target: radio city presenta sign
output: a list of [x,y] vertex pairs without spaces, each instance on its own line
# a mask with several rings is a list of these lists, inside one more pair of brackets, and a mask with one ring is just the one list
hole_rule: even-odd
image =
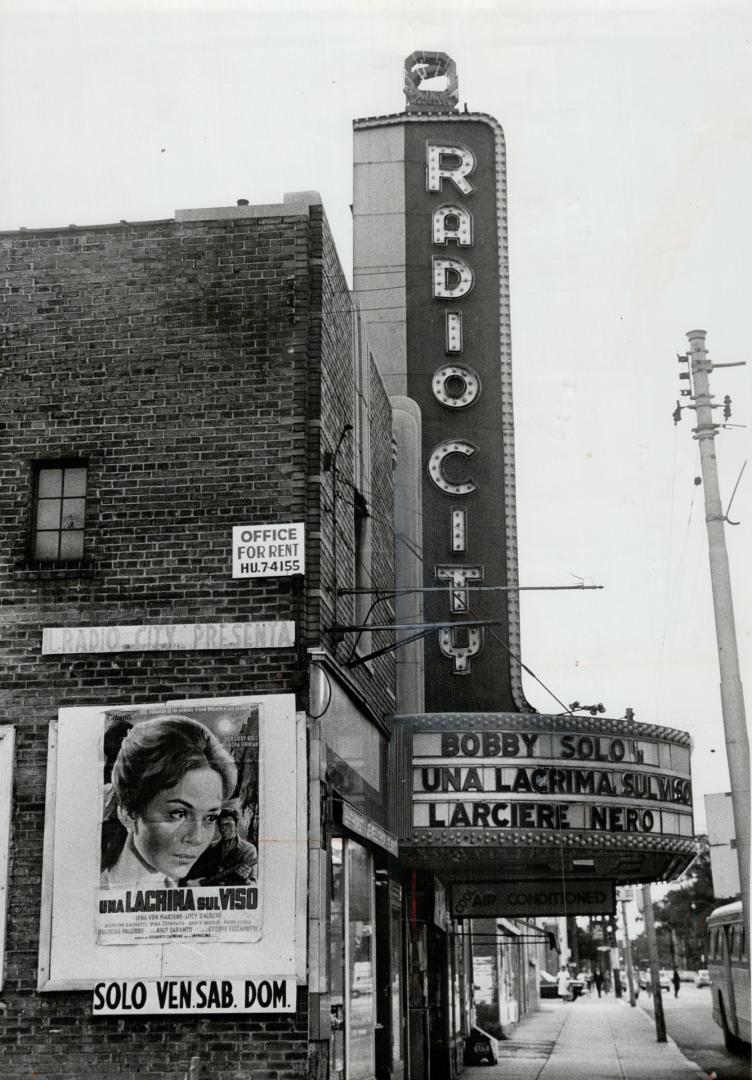
[[295,644],[295,623],[290,620],[273,621],[251,621],[216,623],[158,624],[47,627],[42,630],[42,655],[132,652],[238,650],[277,648],[288,648]]
[[496,724],[490,720],[472,727],[459,722],[454,730],[446,718],[441,730],[414,730],[412,737],[412,824],[416,840],[423,830],[543,830],[646,834],[682,837],[692,836],[692,793],[689,769],[689,747],[673,740],[667,728],[667,738],[615,735],[593,725],[593,730],[561,730],[562,718],[547,717],[526,728],[523,719],[507,726],[501,713]]

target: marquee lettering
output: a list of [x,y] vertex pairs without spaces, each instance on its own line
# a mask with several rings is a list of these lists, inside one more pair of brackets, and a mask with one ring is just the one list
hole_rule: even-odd
[[569,807],[559,804],[546,804],[527,802],[500,802],[468,801],[437,805],[433,803],[428,804],[428,828],[522,828],[563,830],[571,827],[568,819]]
[[532,757],[539,737],[537,733],[532,734],[509,732],[485,731],[481,732],[441,732],[441,757],[459,756],[504,757]]
[[445,474],[445,463],[447,458],[456,454],[469,458],[475,455],[477,448],[473,444],[463,440],[448,440],[435,447],[429,459],[428,470],[430,476],[434,483],[444,492],[451,495],[467,495],[477,490],[477,486],[471,478],[456,482],[451,481]]
[[438,299],[458,299],[463,297],[471,291],[474,283],[474,274],[471,268],[462,260],[455,258],[433,258],[433,296]]
[[477,566],[468,566],[451,565],[436,567],[436,579],[449,584],[450,608],[451,612],[467,613],[470,608],[468,591],[465,587],[468,582],[482,580],[483,574],[482,568]]
[[463,408],[473,404],[480,392],[480,379],[476,372],[465,364],[451,363],[440,366],[433,375],[432,387],[435,398],[442,404],[450,408]]
[[[451,627],[441,629],[438,634],[439,648],[443,654],[454,661],[454,673],[464,675],[470,673],[471,667],[470,662],[471,658],[480,652],[482,645],[482,628],[474,627],[457,628]],[[466,629],[466,636],[463,642],[459,635],[462,629]]]
[[598,798],[625,798],[692,806],[691,782],[682,778],[663,775],[604,770],[544,766],[540,767],[520,767],[513,770],[496,766],[491,769],[445,765],[429,766],[415,766],[415,791],[420,792],[459,790],[475,790],[483,792],[561,796],[588,796]]
[[460,353],[462,350],[462,316],[460,312],[446,312],[446,331],[445,336],[446,340],[445,345],[447,353]]
[[474,172],[476,164],[475,157],[471,150],[463,146],[434,145],[428,144],[427,149],[427,160],[426,171],[428,192],[442,192],[444,179],[451,181],[462,195],[470,195],[474,189],[467,177]]
[[467,528],[466,524],[467,512],[464,508],[451,510],[451,547],[453,552],[462,552],[465,550],[467,535]]
[[[451,182],[460,195],[469,196],[475,191],[468,177],[475,171],[476,159],[471,150],[461,145],[438,145],[428,143],[426,150],[427,192],[443,192],[445,181]],[[480,392],[480,380],[476,372],[465,363],[441,365],[433,375],[432,388],[435,399],[449,409],[462,409],[473,406]],[[458,247],[471,248],[474,242],[472,212],[458,202],[436,207],[432,212],[432,240],[436,247],[447,247],[453,241]],[[474,270],[460,258],[432,256],[433,298],[439,302],[461,300],[469,294],[475,282]],[[447,440],[434,448],[429,457],[428,471],[434,484],[445,494],[455,498],[469,495],[478,489],[476,483],[469,477],[462,481],[452,481],[445,472],[445,462],[452,454],[474,455],[478,448],[464,440]],[[471,669],[470,660],[484,647],[481,628],[468,628],[464,634],[451,627],[439,631],[438,642],[441,653],[453,662],[453,675],[468,675]],[[462,311],[445,312],[445,345],[447,354],[461,354],[463,350]],[[451,524],[450,552],[465,552],[467,543],[467,509],[450,510]],[[454,614],[469,611],[469,592],[458,587],[450,590],[449,610]],[[462,582],[452,580],[452,585],[460,585],[474,577],[482,579],[482,567],[456,568],[459,574],[467,573]],[[436,574],[441,579],[446,570],[437,567]]]
[[473,228],[472,214],[464,208],[454,205],[437,208],[432,215],[433,243],[437,245],[446,245],[450,240],[454,240],[460,246],[472,246]]

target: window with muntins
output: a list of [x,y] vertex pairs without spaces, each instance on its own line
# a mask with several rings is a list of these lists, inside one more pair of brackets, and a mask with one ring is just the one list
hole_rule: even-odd
[[35,469],[34,523],[32,549],[32,557],[39,562],[66,561],[83,559],[87,469],[86,464],[80,461],[40,462]]

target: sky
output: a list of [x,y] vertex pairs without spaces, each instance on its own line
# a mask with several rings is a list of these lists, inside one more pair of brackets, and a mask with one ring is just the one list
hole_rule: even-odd
[[[0,0],[0,230],[170,218],[177,208],[280,202],[285,191],[319,190],[348,276],[351,263],[352,119],[403,110],[402,61],[416,49],[442,49],[457,61],[460,101],[501,121],[507,145],[520,577],[522,585],[599,584],[602,591],[522,593],[522,659],[555,696],[526,676],[527,700],[540,712],[559,712],[561,703],[604,704],[608,717],[633,709],[637,720],[684,729],[693,736],[696,830],[705,829],[704,793],[728,790],[718,671],[698,447],[689,410],[672,422],[689,329],[706,329],[711,360],[732,365],[746,361],[752,242],[752,6],[747,1],[527,0],[523,3],[471,0],[401,3],[373,0],[105,3]],[[732,397],[731,425],[715,440],[725,510],[748,454],[752,403],[750,366],[718,369],[710,378],[716,400]],[[726,528],[742,673],[752,671],[752,581],[749,569],[752,469],[740,481]]]

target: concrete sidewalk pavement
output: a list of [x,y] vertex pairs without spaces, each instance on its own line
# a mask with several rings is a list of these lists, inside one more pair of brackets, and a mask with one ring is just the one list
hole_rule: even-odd
[[582,997],[575,1002],[543,1001],[539,1011],[524,1018],[499,1045],[499,1060],[496,1066],[476,1066],[465,1069],[462,1074],[463,1080],[702,1080],[706,1075],[698,1066],[686,1058],[671,1039],[666,1043],[656,1042],[654,1025],[641,1008],[630,1008],[627,999]]

